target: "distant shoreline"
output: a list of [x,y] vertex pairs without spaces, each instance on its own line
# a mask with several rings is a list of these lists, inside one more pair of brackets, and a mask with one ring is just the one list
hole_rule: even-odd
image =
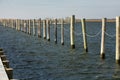
[[[102,19],[86,19],[86,22],[102,22]],[[107,22],[115,22],[115,19],[107,19]],[[80,22],[80,19],[76,19],[76,22]]]

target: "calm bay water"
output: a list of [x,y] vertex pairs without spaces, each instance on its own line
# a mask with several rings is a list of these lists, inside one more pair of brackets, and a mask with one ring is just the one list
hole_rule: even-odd
[[[115,62],[115,36],[113,37],[106,36],[106,41],[105,48],[106,59],[101,61],[100,56],[100,44],[101,34],[95,37],[90,36],[90,35],[94,35],[101,31],[101,23],[87,23],[87,34],[90,34],[87,38],[88,44],[88,53],[84,52],[83,47],[83,42],[81,32],[81,24],[77,23],[75,29],[75,42],[76,48],[74,49],[70,49],[70,44],[69,37],[70,39],[69,32],[69,24],[65,24],[65,44],[63,47],[60,43],[60,25],[58,25],[58,44],[54,44],[54,35],[53,37],[54,32],[53,25],[51,25],[51,40],[49,43],[48,41],[43,39],[44,38],[37,38],[37,36],[34,36],[23,33],[10,28],[5,28],[1,26],[0,27],[0,47],[4,49],[7,56],[10,61],[10,65],[14,70],[14,78],[21,80],[120,80],[120,66],[116,65]],[[115,35],[115,23],[107,23],[106,32],[110,34],[111,35]]]

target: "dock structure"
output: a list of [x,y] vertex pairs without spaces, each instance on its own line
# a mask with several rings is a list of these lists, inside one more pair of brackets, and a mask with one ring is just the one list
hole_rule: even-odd
[[9,79],[6,72],[4,68],[4,66],[0,57],[0,76],[1,80],[9,80]]
[[[28,22],[25,23],[25,25],[23,24],[24,18],[23,20],[17,19],[0,19],[0,24],[5,27],[10,27],[14,29],[19,29],[20,26],[20,31],[23,31],[27,24],[28,26],[29,27],[25,29],[25,33],[27,29],[28,31],[28,33],[31,34],[33,33],[34,36],[42,37],[40,36],[43,35],[43,38],[49,40],[47,41],[51,41],[50,36],[53,36],[55,44],[56,43],[60,41],[56,39],[60,38],[59,37],[59,33],[58,35],[59,28],[61,28],[60,31],[61,30],[60,34],[61,38],[61,44],[64,45],[64,39],[67,38],[63,35],[68,32],[70,34],[69,37],[70,37],[69,40],[70,43],[69,43],[72,49],[75,49],[75,41],[76,35],[78,36],[82,36],[83,38],[83,43],[84,47],[85,53],[89,51],[88,50],[89,45],[88,47],[87,37],[94,37],[99,35],[100,33],[101,35],[101,49],[100,54],[101,58],[105,58],[105,43],[108,41],[105,41],[105,37],[107,37],[104,35],[109,35],[106,31],[107,27],[106,23],[109,22],[113,22],[115,23],[116,21],[116,62],[120,64],[120,35],[119,37],[120,31],[120,17],[118,17],[115,19],[109,19],[105,18],[101,19],[84,19],[86,18],[77,19],[76,20],[75,15],[73,15],[67,19],[59,19],[53,18],[55,19],[50,19],[50,21],[46,19],[43,19],[43,21],[40,17],[40,19],[36,21],[35,19],[29,19]],[[90,36],[92,35],[87,34],[87,30],[86,23],[88,22],[98,22],[102,23],[101,27],[103,28],[101,29],[100,30],[97,34]],[[79,35],[79,33],[76,33],[76,23],[80,23],[82,25],[80,26],[82,31]],[[66,24],[70,25],[69,26],[67,29],[63,26]],[[50,34],[52,32],[55,34]]]
[[9,68],[9,61],[7,60],[5,54],[4,56],[4,52],[0,47],[0,80],[16,80],[14,79],[13,78],[13,69],[11,68]]

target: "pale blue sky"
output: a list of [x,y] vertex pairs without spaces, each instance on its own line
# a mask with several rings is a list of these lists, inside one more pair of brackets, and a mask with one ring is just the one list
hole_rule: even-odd
[[64,18],[72,15],[72,14],[76,15],[77,18],[100,18],[104,17],[111,18],[115,18],[116,16],[120,16],[120,0],[0,0],[0,18],[47,18],[45,17],[54,18]]

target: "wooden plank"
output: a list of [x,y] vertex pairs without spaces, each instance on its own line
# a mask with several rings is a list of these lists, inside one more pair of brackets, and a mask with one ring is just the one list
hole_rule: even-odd
[[0,80],[9,80],[6,72],[1,59],[0,57]]

